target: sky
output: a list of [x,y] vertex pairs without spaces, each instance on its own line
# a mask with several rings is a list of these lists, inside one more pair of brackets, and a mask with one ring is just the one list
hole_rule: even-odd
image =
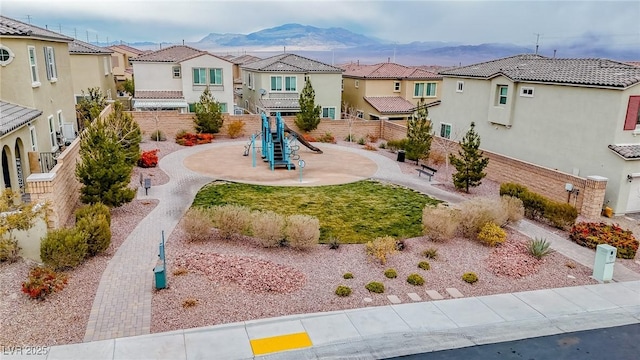
[[403,1],[341,0],[308,1],[238,0],[127,0],[1,0],[0,11],[2,15],[43,27],[90,42],[123,41],[128,43],[144,41],[177,43],[198,41],[210,33],[238,33],[245,34],[288,23],[297,23],[319,27],[342,27],[354,32],[402,44],[417,41],[442,41],[468,44],[495,43],[509,43],[526,46],[572,42],[587,39],[591,44],[600,43],[617,46],[640,48],[640,1],[539,1],[535,0],[487,1],[435,1],[425,0]]

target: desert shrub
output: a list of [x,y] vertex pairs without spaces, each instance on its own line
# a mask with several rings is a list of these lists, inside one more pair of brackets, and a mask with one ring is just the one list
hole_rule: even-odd
[[368,142],[375,143],[378,141],[379,137],[377,135],[373,134],[367,134],[366,137],[368,141]]
[[335,293],[336,295],[342,297],[346,297],[350,295],[352,291],[350,287],[342,285],[340,285],[336,288]]
[[438,207],[426,206],[423,210],[422,222],[423,226],[423,233],[431,240],[435,241],[448,240],[454,237],[459,226],[460,220],[457,210],[442,205],[436,206]]
[[184,131],[180,131],[176,136],[176,143],[183,146],[192,146],[202,144],[211,143],[214,137],[213,134],[207,133],[197,133],[199,134],[189,133]]
[[420,261],[418,264],[418,268],[425,270],[430,270],[430,263],[426,261]]
[[410,274],[407,278],[407,282],[412,285],[417,286],[425,285],[424,284],[424,279],[418,274],[413,273],[415,274]]
[[365,246],[365,250],[367,254],[379,260],[382,265],[386,264],[387,258],[390,255],[396,252],[396,241],[393,237],[389,236],[382,237],[378,237],[372,241],[367,242]]
[[95,213],[94,214],[81,217],[75,224],[77,230],[86,234],[87,251],[87,255],[94,256],[106,250],[110,244],[112,236],[108,220],[103,213]]
[[387,147],[390,151],[394,152],[398,150],[405,150],[407,146],[408,140],[408,139],[404,138],[406,139],[396,140],[391,140],[387,141]]
[[78,208],[75,212],[75,218],[76,222],[80,220],[83,216],[84,217],[96,214],[101,214],[105,216],[110,226],[111,223],[111,217],[110,208],[104,204],[99,202],[91,204],[87,205],[84,205]]
[[336,143],[335,137],[329,132],[326,132],[326,133],[318,138],[318,141],[324,143]]
[[575,269],[577,265],[573,262],[571,261],[569,261],[565,263],[565,266],[571,269]]
[[397,277],[397,273],[395,269],[391,268],[387,269],[384,272],[385,277],[392,279]]
[[530,254],[538,259],[540,259],[545,256],[553,252],[553,249],[550,248],[550,243],[545,239],[540,238],[536,238],[529,241],[527,245],[527,248]]
[[209,233],[212,226],[212,221],[210,216],[206,209],[198,208],[190,208],[187,212],[182,220],[182,227],[186,234],[187,240],[192,242],[205,240],[209,237]]
[[557,228],[562,229],[566,229],[571,227],[575,222],[578,216],[578,212],[576,208],[571,204],[552,201],[548,201],[544,212],[544,216],[550,224]]
[[477,236],[480,241],[487,245],[491,246],[495,246],[504,243],[506,240],[506,232],[501,227],[496,224],[492,222],[487,222],[481,229]]
[[226,204],[228,205],[217,206],[211,209],[212,217],[214,226],[219,230],[220,234],[223,239],[231,239],[233,235],[246,233],[250,226],[251,212],[249,208],[243,206]]
[[507,218],[507,222],[510,224],[515,223],[521,220],[524,216],[524,207],[522,202],[519,198],[507,195],[503,195],[505,196],[501,196],[500,202],[503,209],[506,213]]
[[500,195],[503,196],[509,196],[517,198],[521,198],[521,195],[528,191],[528,190],[525,186],[515,183],[504,183],[500,185]]
[[544,221],[555,227],[562,229],[566,229],[573,225],[577,219],[578,213],[577,209],[572,205],[562,202],[556,202],[536,193],[530,191],[523,185],[512,183],[505,183],[500,185],[500,195],[507,195],[518,198],[523,201],[524,214],[527,218]]
[[407,241],[406,243],[405,239],[399,239],[397,240],[396,241],[396,250],[399,251],[403,251],[407,249]]
[[52,269],[44,267],[35,267],[30,270],[27,280],[22,283],[22,291],[32,299],[42,300],[49,294],[62,290],[67,283],[67,277],[65,274],[56,272]]
[[178,276],[185,275],[189,272],[188,271],[186,268],[178,267],[179,268],[175,268],[172,273],[174,276]]
[[472,239],[476,237],[484,225],[491,222],[500,226],[506,224],[508,216],[505,211],[503,211],[500,201],[496,199],[482,198],[478,197],[464,202],[460,206],[460,218],[465,220],[460,222],[460,229],[464,237]]
[[329,248],[335,250],[339,249],[340,245],[340,241],[338,238],[331,236],[328,241]]
[[138,160],[138,166],[143,168],[147,168],[156,167],[158,163],[159,160],[157,154],[159,150],[155,149],[156,150],[144,151],[143,151],[139,159]]
[[287,218],[285,232],[287,242],[291,248],[304,250],[313,247],[318,243],[320,236],[320,227],[319,220],[315,217],[304,215],[292,215]]
[[352,279],[354,277],[352,273],[348,272],[344,274],[343,273],[343,278],[346,279]]
[[387,147],[385,142],[382,142],[377,146],[381,149],[386,149],[386,147]]
[[360,138],[357,140],[357,144],[361,145],[365,145],[366,143],[365,139],[364,138]]
[[355,136],[356,135],[351,134],[347,135],[344,139],[344,141],[351,142],[355,142],[356,140],[355,141]]
[[198,300],[193,298],[188,298],[182,301],[184,302],[182,304],[183,308],[187,308],[196,306],[198,304]]
[[251,227],[253,235],[260,243],[264,247],[278,247],[282,245],[285,238],[284,231],[285,223],[285,219],[283,216],[272,211],[261,211],[252,213],[252,218]]
[[43,262],[51,267],[55,270],[63,270],[69,268],[73,268],[79,265],[84,260],[87,255],[88,249],[86,238],[86,234],[74,228],[61,228],[63,229],[52,230],[48,232],[41,242],[40,252],[40,256]]
[[306,134],[302,134],[302,138],[308,142],[317,142],[318,140],[316,138],[309,134],[305,133]]
[[367,144],[369,143],[365,144],[364,145],[364,149],[370,151],[377,151],[377,148],[372,144]]
[[20,248],[16,239],[8,238],[2,238],[0,241],[0,262],[7,262],[12,263],[18,260],[19,256],[18,256]]
[[156,141],[166,141],[167,139],[165,134],[160,130],[155,130],[151,133],[150,138],[151,140]]
[[569,238],[573,241],[582,246],[595,249],[600,244],[607,244],[617,248],[617,253],[617,258],[634,259],[639,246],[639,242],[634,236],[631,230],[627,229],[622,229],[618,224],[609,224],[602,222],[598,223],[594,222],[580,222],[571,227]]
[[227,133],[230,138],[234,139],[244,135],[244,132],[245,122],[240,120],[239,121],[235,121],[231,122],[227,125]]
[[436,150],[431,150],[429,153],[428,160],[432,165],[438,166],[446,162],[446,158],[445,154],[440,151]]
[[472,284],[478,281],[478,279],[477,275],[473,272],[467,272],[462,275],[462,280],[470,284]]
[[425,250],[422,253],[423,256],[430,259],[437,259],[438,254],[437,253],[437,248],[429,248]]
[[366,283],[365,288],[369,291],[375,293],[383,293],[384,291],[384,284],[383,284],[379,282],[371,282],[367,284]]

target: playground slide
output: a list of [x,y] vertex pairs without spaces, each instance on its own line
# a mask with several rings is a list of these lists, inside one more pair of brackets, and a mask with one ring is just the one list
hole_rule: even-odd
[[324,153],[318,148],[312,145],[307,141],[305,140],[303,136],[289,128],[285,123],[284,125],[284,131],[289,133],[295,135],[298,141],[311,150],[320,154]]

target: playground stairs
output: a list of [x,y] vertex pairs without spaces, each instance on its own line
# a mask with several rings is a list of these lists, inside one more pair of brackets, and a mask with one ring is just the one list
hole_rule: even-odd
[[274,148],[274,168],[285,168],[289,165],[291,169],[295,169],[295,165],[289,163],[284,157],[284,151],[283,146],[281,141],[278,141],[278,133],[272,133],[271,135],[273,140]]

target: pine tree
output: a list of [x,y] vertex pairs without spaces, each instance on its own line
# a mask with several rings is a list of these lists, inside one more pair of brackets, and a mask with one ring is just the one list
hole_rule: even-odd
[[316,129],[320,123],[321,105],[315,105],[315,92],[308,77],[307,78],[303,89],[299,97],[300,112],[296,114],[295,124],[303,131],[308,132]]
[[483,152],[479,150],[480,144],[480,136],[474,131],[475,125],[472,121],[470,128],[463,138],[460,144],[461,150],[458,150],[459,158],[452,154],[449,155],[450,163],[456,168],[457,172],[453,174],[453,179],[455,187],[459,189],[464,189],[468,193],[470,187],[481,185],[481,179],[487,175],[483,171],[488,164],[489,159],[483,156]]
[[127,161],[130,165],[135,166],[140,156],[140,147],[139,145],[142,139],[141,130],[138,123],[133,119],[132,115],[123,111],[123,105],[118,101],[113,103],[114,109],[105,122],[107,129],[115,134],[125,153]]
[[81,98],[76,106],[76,116],[78,120],[78,127],[80,132],[90,123],[95,120],[107,105],[107,101],[99,87],[95,87],[93,88],[88,88],[86,94],[83,90]]
[[211,94],[208,85],[201,95],[198,103],[195,104],[195,117],[194,115],[195,130],[199,133],[218,133],[222,127],[224,119],[223,118],[220,105]]
[[411,160],[416,160],[416,164],[418,164],[419,160],[428,157],[430,151],[432,139],[432,126],[431,122],[428,118],[428,108],[427,110],[425,99],[421,98],[417,106],[416,113],[409,119],[407,131],[407,138],[408,140],[406,148],[407,154],[407,158]]

